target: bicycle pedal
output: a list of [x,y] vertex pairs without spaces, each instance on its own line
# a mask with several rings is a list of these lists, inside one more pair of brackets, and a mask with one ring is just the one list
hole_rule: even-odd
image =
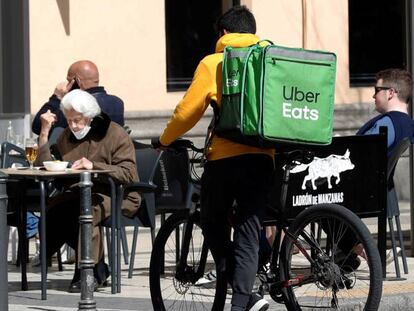
[[346,288],[347,290],[348,288],[348,290],[353,288],[355,284],[355,282],[349,278],[347,277],[345,277],[345,280],[343,282]]

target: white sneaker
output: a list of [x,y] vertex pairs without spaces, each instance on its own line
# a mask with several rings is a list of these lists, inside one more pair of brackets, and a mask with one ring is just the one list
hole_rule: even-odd
[[203,277],[198,280],[194,285],[197,286],[206,286],[206,285],[215,283],[217,278],[215,270],[211,270]]
[[246,310],[251,311],[264,311],[268,309],[269,308],[269,304],[267,300],[264,299],[261,295],[257,294],[253,294],[250,296],[250,300]]
[[40,252],[36,252],[34,256],[31,259],[31,265],[32,267],[36,267],[40,266]]
[[61,248],[60,250],[63,264],[71,264],[75,263],[76,259],[75,251],[68,245],[66,244],[64,244]]
[[[393,249],[389,249],[386,254],[386,265],[388,265],[394,262],[394,256]],[[400,255],[401,251],[401,248],[400,247],[396,247],[396,250],[397,256]]]

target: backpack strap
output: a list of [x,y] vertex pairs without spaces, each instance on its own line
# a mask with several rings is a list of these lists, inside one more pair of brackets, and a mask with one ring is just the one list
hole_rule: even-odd
[[274,45],[274,44],[271,40],[265,39],[263,39],[259,41],[255,44],[258,45],[263,45],[260,43],[269,43],[266,45]]
[[215,128],[218,123],[218,121],[220,117],[220,110],[216,101],[212,101],[211,100],[210,105],[213,109],[213,115],[209,125],[207,131],[204,144],[204,149],[203,156],[204,160],[201,164],[203,165],[207,158],[207,154],[212,141],[212,138],[215,134]]

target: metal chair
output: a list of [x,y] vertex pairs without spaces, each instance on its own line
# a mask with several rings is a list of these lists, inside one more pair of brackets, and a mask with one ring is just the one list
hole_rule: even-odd
[[[190,182],[190,164],[188,152],[186,148],[163,151],[158,160],[153,166],[149,165],[144,166],[137,161],[138,168],[140,179],[148,180],[158,187],[149,196],[145,201],[151,211],[161,215],[161,225],[165,220],[166,214],[182,209],[190,209],[193,203],[192,198],[195,193],[199,195],[199,188]],[[132,278],[134,265],[137,239],[139,227],[135,225],[133,236],[133,241],[131,249],[128,273],[128,278]],[[152,148],[152,146],[135,142],[135,147],[139,149],[145,149]],[[121,238],[125,255],[127,247],[126,240],[121,230]],[[152,241],[154,241],[155,221],[151,231]],[[152,150],[147,150],[148,153],[154,153],[158,151]]]
[[161,214],[163,220],[166,214],[177,210],[190,208],[192,204],[192,196],[195,190],[191,182],[190,173],[190,164],[188,152],[186,148],[173,149],[165,151],[162,156],[153,182],[158,186],[155,196],[156,214]]
[[25,151],[21,148],[9,142],[3,142],[1,146],[1,151],[2,149],[1,156],[1,168],[8,168],[14,166],[12,165],[19,166],[28,166],[28,162],[26,158]]
[[[8,217],[11,221],[11,225],[17,227],[18,235],[18,251],[17,262],[21,267],[22,281],[21,279],[22,290],[28,290],[27,275],[27,271],[26,267],[28,255],[28,240],[26,237],[26,224],[27,220],[24,211],[28,210],[33,211],[38,211],[38,203],[33,204],[29,202],[37,202],[36,199],[39,195],[38,189],[33,185],[24,184],[25,192],[24,199],[14,193],[10,193],[10,195],[14,200],[9,204]],[[18,166],[25,167],[29,166],[25,153],[23,149],[9,142],[3,142],[1,146],[2,153],[0,159],[0,168],[20,167]],[[57,254],[59,271],[63,270],[60,253],[59,251]]]
[[[7,213],[8,225],[17,228],[18,236],[18,252],[16,264],[21,266],[21,287],[23,291],[28,289],[26,265],[28,254],[28,246],[26,238],[26,228],[20,224],[25,223],[26,219],[21,210],[21,203],[22,205],[21,197],[12,192],[16,191],[10,191],[12,185],[12,180],[8,184],[9,195],[13,200],[9,200]],[[25,151],[21,148],[9,142],[3,142],[1,146],[1,155],[0,168],[6,168],[22,166],[28,166],[28,162],[25,155]],[[13,184],[18,182],[16,180]]]
[[411,144],[410,140],[408,138],[404,138],[397,144],[388,159],[387,172],[388,193],[387,194],[387,216],[391,238],[392,244],[392,248],[396,273],[397,278],[401,278],[396,241],[393,222],[393,219],[395,219],[396,224],[399,243],[401,250],[402,261],[405,274],[408,274],[408,268],[402,232],[401,228],[400,217],[400,211],[397,197],[393,179],[395,169],[398,162],[401,156],[407,149]]
[[[111,217],[104,220],[100,226],[111,228],[112,237],[110,239],[110,261],[112,274],[111,277],[112,286],[111,290],[113,294],[121,291],[121,270],[120,261],[121,253],[120,248],[121,244],[122,231],[126,226],[134,226],[134,232],[133,243],[131,249],[131,257],[129,271],[129,275],[132,275],[139,227],[147,227],[151,229],[152,240],[154,239],[155,217],[155,209],[154,192],[157,187],[153,182],[153,178],[162,152],[155,150],[149,145],[144,144],[134,141],[136,156],[137,170],[140,181],[138,182],[126,185],[116,185],[116,201],[112,200],[115,204],[112,205]],[[136,215],[132,218],[124,216],[121,212],[122,201],[123,195],[136,190],[142,194],[142,203]],[[116,215],[115,220],[112,216]]]

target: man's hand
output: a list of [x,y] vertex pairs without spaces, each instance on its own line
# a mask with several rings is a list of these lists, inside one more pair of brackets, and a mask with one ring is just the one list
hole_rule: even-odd
[[57,116],[48,109],[46,113],[41,114],[40,118],[41,122],[41,133],[49,135],[50,130],[53,126],[53,125],[57,120]]
[[151,144],[154,149],[161,150],[166,150],[167,148],[167,146],[162,145],[160,141],[159,137],[155,138],[152,138],[151,140]]
[[57,119],[56,115],[49,110],[46,110],[48,111],[40,115],[41,125],[41,129],[39,137],[39,147],[45,144],[48,140],[49,133],[53,125],[57,120]]
[[86,158],[84,157],[74,162],[71,167],[73,169],[85,169],[92,170],[93,168],[93,163]]
[[71,89],[75,81],[75,79],[73,79],[69,82],[67,81],[63,81],[57,84],[56,88],[55,86],[54,94],[61,100]]

